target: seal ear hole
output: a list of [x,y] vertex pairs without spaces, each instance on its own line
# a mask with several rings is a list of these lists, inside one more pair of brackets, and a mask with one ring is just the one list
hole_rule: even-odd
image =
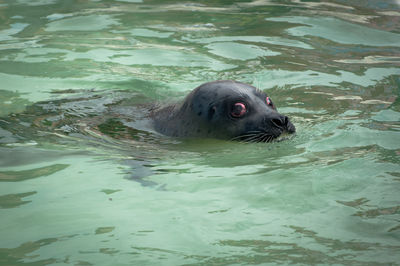
[[211,119],[214,115],[216,111],[217,108],[214,106],[213,106],[209,108],[208,115],[208,119],[211,120]]

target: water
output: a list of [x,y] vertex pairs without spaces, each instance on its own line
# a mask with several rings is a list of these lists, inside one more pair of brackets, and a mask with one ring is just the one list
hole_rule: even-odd
[[[272,264],[400,265],[400,201],[399,194],[400,168],[400,119],[399,84],[400,8],[398,3],[387,1],[201,1],[189,2],[177,1],[125,0],[115,1],[1,0],[0,5],[0,214],[0,265],[227,265]],[[297,129],[296,137],[283,142],[266,144],[250,144],[212,140],[178,140],[157,135],[142,129],[143,106],[150,103],[177,101],[199,84],[218,79],[235,79],[255,85],[269,94],[281,113],[290,116]]]

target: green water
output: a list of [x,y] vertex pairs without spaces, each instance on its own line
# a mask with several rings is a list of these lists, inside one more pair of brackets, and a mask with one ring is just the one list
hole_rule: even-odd
[[[400,100],[400,8],[398,3],[387,1],[241,1],[81,0],[0,0],[0,145],[0,265],[272,265],[276,264],[321,265],[400,265]],[[296,137],[283,142],[250,144],[212,140],[182,140],[134,131],[127,138],[126,127],[117,118],[101,125],[101,135],[86,127],[68,131],[72,120],[99,121],[108,115],[107,107],[119,108],[119,114],[137,116],[137,110],[128,108],[143,103],[174,101],[181,98],[197,85],[217,79],[235,79],[255,85],[269,94],[280,111],[291,118],[297,129]]]

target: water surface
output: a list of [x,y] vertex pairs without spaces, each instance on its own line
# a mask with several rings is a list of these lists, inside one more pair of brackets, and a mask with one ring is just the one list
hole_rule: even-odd
[[[400,7],[396,2],[384,1],[193,1],[120,0],[116,1],[0,0],[0,265],[226,265],[277,264],[398,265],[400,260],[400,159],[400,104],[399,100],[400,74]],[[267,92],[282,113],[290,116],[297,129],[296,137],[277,143],[241,143],[213,140],[184,140],[167,138],[146,130],[145,106],[157,102],[172,102],[181,99],[192,89],[205,82],[219,79],[233,79],[249,83]]]

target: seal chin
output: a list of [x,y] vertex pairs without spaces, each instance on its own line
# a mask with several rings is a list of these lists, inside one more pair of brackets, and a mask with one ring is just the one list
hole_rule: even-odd
[[283,132],[282,134],[272,141],[277,142],[279,142],[288,140],[292,139],[295,135],[295,132]]

